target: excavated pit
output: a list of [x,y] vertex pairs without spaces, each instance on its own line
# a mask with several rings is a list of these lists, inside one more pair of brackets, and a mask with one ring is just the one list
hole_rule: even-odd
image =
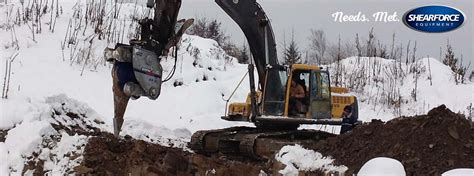
[[[390,157],[401,161],[408,175],[439,175],[446,171],[457,168],[474,168],[474,129],[471,122],[462,116],[452,112],[443,105],[432,110],[426,115],[396,118],[386,123],[376,120],[357,127],[352,132],[317,142],[313,145],[306,145],[305,147],[333,157],[337,163],[350,167],[346,175],[356,173],[365,162],[376,157]],[[105,134],[91,139],[85,149],[84,161],[81,166],[76,168],[77,173],[116,175],[144,175],[148,174],[155,175],[257,175],[264,172],[268,174],[275,174],[284,167],[274,160],[266,161],[259,161],[233,158],[220,155],[205,156],[188,152],[181,149],[160,146],[129,138],[118,140],[110,134]],[[302,175],[318,175],[322,172],[309,172]]]
[[[359,126],[350,133],[330,138],[317,142],[313,145],[306,145],[305,147],[333,157],[336,163],[349,167],[346,176],[357,172],[365,162],[376,157],[390,157],[401,161],[408,175],[439,175],[446,171],[457,168],[474,168],[474,129],[471,122],[462,116],[452,112],[443,105],[432,110],[426,115],[397,118],[385,123],[377,120]],[[91,139],[85,149],[82,165],[76,168],[76,172],[81,174],[106,175],[144,175],[148,174],[153,175],[258,175],[264,172],[268,174],[277,174],[284,166],[275,160],[265,161],[259,161],[233,158],[220,155],[205,156],[185,151],[181,149],[160,146],[129,138],[118,140],[110,134],[105,134]],[[321,172],[301,172],[301,175],[321,175]]]
[[[344,174],[348,175],[357,173],[361,166],[369,160],[376,157],[390,157],[398,160],[404,165],[407,175],[438,175],[449,170],[459,168],[474,168],[474,124],[461,115],[452,112],[444,106],[440,106],[431,110],[427,115],[397,118],[385,123],[377,120],[359,126],[349,133],[317,141],[313,144],[306,144],[304,147],[334,158],[337,165],[344,165],[349,168]],[[169,147],[134,139],[129,136],[118,139],[111,134],[94,127],[104,122],[92,121],[82,114],[76,114],[65,112],[53,112],[52,117],[85,122],[92,125],[65,125],[59,120],[52,126],[58,131],[64,131],[70,135],[77,134],[91,136],[83,148],[83,152],[66,156],[72,159],[83,157],[81,163],[68,171],[64,174],[95,175],[255,175],[266,174],[277,175],[285,166],[274,159],[266,160],[254,160],[244,157],[226,156],[222,154],[204,155],[196,154],[186,149]],[[42,175],[43,171],[43,162],[33,153],[29,160],[25,165],[24,171],[34,170],[34,175]],[[299,175],[324,175],[322,171],[305,172],[301,171]],[[3,141],[8,130],[0,130],[0,139]],[[59,136],[52,137],[48,140],[52,141],[59,140]]]

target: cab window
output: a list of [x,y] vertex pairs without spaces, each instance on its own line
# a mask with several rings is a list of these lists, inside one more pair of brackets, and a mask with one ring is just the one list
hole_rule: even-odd
[[322,72],[324,71],[320,72],[314,72],[311,76],[311,91],[310,89],[311,98],[316,99],[329,99],[330,97],[330,87],[329,74],[326,72]]
[[321,83],[320,81],[321,85],[321,97],[324,99],[329,99],[330,97],[330,85],[329,76],[328,72],[320,72],[321,74]]

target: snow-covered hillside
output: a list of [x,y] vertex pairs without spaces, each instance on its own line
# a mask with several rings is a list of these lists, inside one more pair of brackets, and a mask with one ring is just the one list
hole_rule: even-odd
[[[67,32],[69,20],[74,11],[65,9],[78,9],[86,6],[81,0],[76,3],[66,1],[60,3],[65,11],[58,19],[55,32],[44,31],[40,34],[36,34],[36,44],[32,39],[28,25],[14,26],[19,42],[20,50],[2,47],[2,63],[8,60],[10,56],[19,53],[12,63],[12,73],[8,95],[8,100],[2,100],[2,108],[7,109],[1,113],[7,118],[2,119],[1,128],[10,127],[22,120],[21,115],[15,114],[15,108],[21,108],[20,104],[25,104],[32,100],[41,100],[49,96],[60,94],[65,94],[69,97],[86,103],[103,116],[105,121],[110,124],[113,113],[113,105],[111,87],[110,65],[104,62],[102,56],[103,49],[107,46],[111,47],[116,43],[108,43],[104,40],[94,39],[91,45],[91,60],[100,64],[87,64],[77,61],[78,56],[71,61],[69,57],[73,49],[65,48],[66,61],[62,57],[61,43]],[[144,98],[131,102],[125,116],[127,120],[140,119],[155,125],[164,125],[171,129],[186,128],[192,131],[204,128],[215,128],[230,125],[219,118],[224,112],[225,103],[222,99],[222,93],[227,97],[246,71],[246,66],[237,64],[234,59],[224,53],[215,41],[193,36],[184,35],[178,55],[177,70],[173,79],[163,85],[162,95],[155,102]],[[85,49],[89,48],[88,42],[93,31],[82,24],[79,28],[86,30],[86,35],[78,35],[77,47]],[[232,100],[243,101],[245,97],[248,83],[244,83]],[[167,76],[174,63],[173,58],[165,58],[162,63]],[[130,4],[124,4],[121,11],[132,13],[136,5]],[[4,29],[0,35],[2,39],[8,39],[11,31]],[[183,86],[173,87],[175,80],[183,82]],[[10,8],[14,8],[20,5],[16,4],[2,8],[3,12]],[[2,45],[8,45],[10,41],[2,40]],[[128,13],[124,13],[121,17],[128,19]],[[0,72],[5,73],[5,69],[3,65]],[[5,17],[1,21],[6,22]],[[72,43],[71,48],[76,47]]]
[[[0,162],[0,171],[0,175],[31,173],[31,168],[24,168],[25,162],[43,160],[45,168],[53,175],[67,173],[80,161],[81,157],[66,159],[62,156],[80,156],[88,137],[80,134],[67,134],[68,129],[56,129],[55,125],[59,123],[71,128],[78,126],[83,130],[90,132],[94,129],[111,132],[113,112],[112,81],[110,73],[111,65],[104,62],[102,54],[104,47],[113,47],[116,42],[127,43],[128,39],[134,36],[136,23],[133,19],[145,16],[147,10],[134,4],[120,4],[120,12],[116,18],[110,18],[114,8],[113,4],[105,4],[104,25],[99,28],[109,32],[113,39],[107,39],[108,34],[101,35],[95,32],[93,22],[85,23],[86,10],[92,8],[84,0],[74,1],[58,0],[58,16],[47,9],[41,17],[42,31],[37,33],[38,25],[29,20],[22,22],[24,12],[20,0],[0,3],[0,73],[3,87],[4,75],[11,63],[11,74],[7,99],[0,99],[0,130],[8,130],[4,141],[0,141]],[[170,81],[164,83],[160,97],[155,102],[144,97],[130,102],[125,115],[123,134],[147,141],[184,148],[192,133],[198,130],[221,128],[239,125],[252,125],[247,123],[229,122],[219,119],[224,114],[225,104],[222,95],[227,99],[247,70],[247,66],[237,63],[235,59],[225,53],[215,41],[196,36],[184,35],[178,51],[176,74]],[[365,64],[370,80],[365,86],[356,88],[352,93],[358,96],[361,120],[368,121],[373,118],[388,120],[399,115],[410,115],[426,113],[430,108],[443,104],[454,111],[465,112],[468,105],[473,102],[473,83],[455,85],[448,67],[431,57],[419,60],[419,68],[426,68],[420,75],[417,86],[417,101],[410,97],[414,84],[414,75],[405,70],[405,78],[392,84],[388,81],[390,72],[386,71],[395,61],[378,58],[352,58],[343,59],[342,64],[346,71],[341,81],[350,80]],[[400,112],[382,102],[376,97],[393,87],[401,95]],[[245,80],[230,101],[244,101],[248,92],[249,83]],[[174,58],[168,56],[161,61],[167,76],[174,64]],[[80,121],[67,115],[67,111],[82,115],[88,120]],[[380,63],[380,68],[373,73],[370,67],[374,63]],[[430,61],[432,86],[428,79],[428,60]],[[54,32],[49,29],[50,17],[54,19]],[[175,87],[176,81],[183,84]],[[337,68],[333,64],[330,69]]]
[[[453,111],[468,115],[469,111],[468,108],[474,101],[474,94],[473,83],[468,81],[464,84],[456,84],[452,72],[449,67],[443,64],[437,58],[423,58],[418,60],[414,63],[401,63],[398,61],[374,57],[351,57],[341,60],[339,68],[335,62],[328,66],[331,74],[332,84],[339,80],[339,86],[347,87],[351,89],[351,93],[357,96],[359,100],[360,116],[361,120],[366,121],[373,119],[381,119],[386,121],[399,116],[408,116],[428,113],[429,110],[442,104],[444,104]],[[342,76],[336,77],[338,68]]]
[[[93,29],[83,23],[76,26],[81,31],[64,51],[61,46],[66,37],[70,39],[70,25],[74,27],[74,22],[79,9],[87,7],[85,1],[59,1],[59,6],[63,9],[57,20],[54,32],[46,30],[49,26],[43,22],[43,32],[35,33],[34,42],[29,24],[14,25],[15,11],[21,6],[19,2],[1,4],[0,13],[5,15],[8,10],[10,15],[1,17],[0,42],[0,57],[2,78],[7,69],[3,63],[10,63],[12,56],[18,54],[11,64],[11,77],[9,83],[8,99],[0,99],[0,129],[8,131],[5,142],[0,142],[0,156],[5,162],[0,162],[0,175],[7,175],[11,172],[20,174],[24,171],[23,165],[35,153],[40,154],[40,159],[46,159],[45,164],[52,174],[64,173],[69,168],[81,160],[64,161],[60,159],[64,153],[72,152],[74,147],[74,152],[80,154],[88,137],[81,135],[69,135],[53,128],[54,120],[51,116],[54,109],[66,105],[68,111],[76,112],[97,121],[104,121],[105,124],[91,125],[103,131],[111,131],[113,113],[112,82],[110,73],[111,65],[105,63],[102,54],[105,47],[113,47],[115,41],[98,40]],[[225,103],[222,98],[222,94],[227,98],[245,73],[247,66],[239,64],[222,50],[215,41],[195,36],[185,35],[179,48],[176,73],[170,81],[164,83],[161,95],[155,102],[144,97],[130,102],[125,117],[126,121],[123,127],[123,134],[147,141],[186,148],[184,144],[188,141],[192,132],[202,129],[218,128],[236,125],[219,119],[224,113]],[[129,15],[143,7],[132,4],[122,4],[121,11],[126,13],[121,14],[116,22],[123,20],[127,23],[133,23]],[[242,86],[231,101],[244,101],[248,88],[248,82],[244,82]],[[51,135],[59,136],[60,140],[56,141],[50,150],[45,151],[44,141]],[[167,76],[174,64],[174,58],[163,58],[164,75]],[[80,60],[83,55],[89,55],[88,61]],[[49,22],[49,12],[42,19]],[[180,86],[174,87],[175,81],[184,83]],[[59,156],[47,159],[50,154]],[[125,37],[124,42],[129,41]],[[14,36],[18,39],[17,43]]]

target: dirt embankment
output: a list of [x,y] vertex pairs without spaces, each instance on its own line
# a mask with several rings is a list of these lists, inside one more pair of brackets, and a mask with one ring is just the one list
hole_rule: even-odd
[[81,166],[77,166],[74,170],[79,174],[106,175],[200,175],[258,175],[261,171],[267,171],[267,167],[265,162],[255,161],[240,161],[230,160],[222,156],[209,156],[198,155],[176,148],[165,147],[157,144],[153,144],[127,137],[119,140],[112,135],[103,133],[103,135],[96,137],[90,139],[85,149],[84,159]]
[[181,175],[188,170],[187,158],[188,158],[190,154],[179,149],[165,147],[144,142],[144,141],[127,138],[119,140],[111,134],[103,134],[103,135],[91,138],[88,143],[85,149],[83,164],[80,166],[75,168],[76,173],[81,174],[86,173],[96,175],[125,175],[129,174],[134,175],[145,175],[149,173],[154,173],[158,175],[172,174],[177,175]]
[[455,114],[443,105],[433,109],[426,115],[410,117],[402,117],[394,119],[385,123],[375,120],[370,123],[359,126],[349,133],[318,142],[312,149],[327,155],[333,156],[338,164],[347,165],[349,169],[346,174],[356,173],[364,163],[373,158],[378,157],[389,157],[401,161],[405,168],[407,175],[439,175],[446,171],[457,168],[474,168],[474,127],[471,122],[461,115]]

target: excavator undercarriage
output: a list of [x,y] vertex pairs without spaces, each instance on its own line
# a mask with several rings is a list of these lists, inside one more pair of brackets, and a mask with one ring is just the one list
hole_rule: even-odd
[[291,145],[298,144],[303,146],[307,146],[319,141],[335,135],[333,134],[315,130],[276,130],[247,127],[232,127],[230,128],[211,130],[199,131],[193,134],[190,144],[191,149],[198,153],[202,154],[211,155],[217,153],[233,156],[245,156],[254,159],[269,159],[274,157],[275,151],[277,151],[286,145]]

